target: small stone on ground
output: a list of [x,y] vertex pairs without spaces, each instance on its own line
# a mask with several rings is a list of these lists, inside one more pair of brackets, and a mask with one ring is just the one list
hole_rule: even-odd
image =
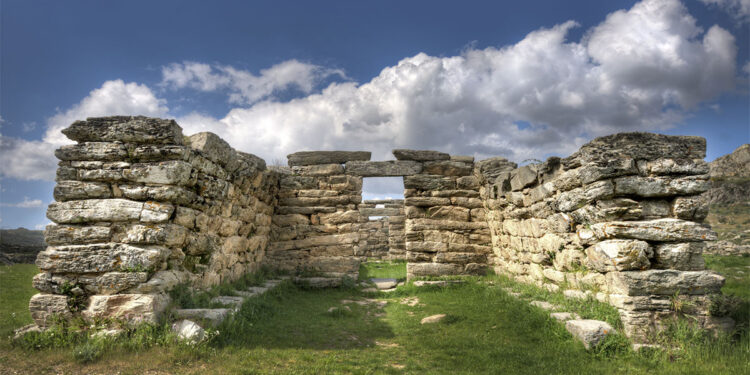
[[556,309],[556,306],[548,302],[544,301],[531,301],[530,304],[537,307],[541,308],[545,310],[552,310]]
[[558,312],[556,313],[551,313],[550,316],[555,319],[559,321],[564,322],[569,320],[580,319],[579,315],[575,313],[563,312]]
[[396,287],[398,283],[398,280],[394,278],[371,278],[370,281],[374,284],[376,288],[380,290],[391,289]]
[[590,349],[595,347],[608,335],[614,332],[613,328],[606,322],[594,320],[568,320],[566,323],[566,329],[577,339],[583,342],[586,349]]
[[204,338],[205,332],[199,325],[189,320],[181,320],[176,322],[172,326],[172,331],[174,331],[180,339],[192,342],[199,342]]
[[438,323],[439,322],[446,318],[447,314],[437,314],[435,315],[429,316],[422,319],[420,322],[422,324]]

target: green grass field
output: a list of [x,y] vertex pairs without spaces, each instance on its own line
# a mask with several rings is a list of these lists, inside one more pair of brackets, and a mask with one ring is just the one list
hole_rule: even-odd
[[[688,330],[677,331],[684,345],[676,351],[633,353],[626,341],[614,340],[607,349],[590,353],[545,312],[528,304],[530,299],[546,299],[582,316],[607,320],[616,326],[619,319],[611,307],[592,301],[566,301],[561,295],[518,284],[498,275],[467,279],[465,283],[449,287],[418,288],[408,284],[391,293],[364,294],[359,289],[303,290],[287,283],[258,298],[247,300],[235,317],[218,327],[220,334],[208,345],[193,347],[172,344],[138,345],[112,345],[96,362],[85,364],[75,362],[71,347],[36,350],[21,349],[4,340],[0,347],[0,373],[39,374],[175,374],[547,374],[750,374],[750,340],[746,334],[735,342],[715,341]],[[30,285],[35,269],[32,265],[0,266],[2,332],[6,337],[13,328],[29,322],[26,302],[34,292]],[[404,278],[405,263],[367,263],[362,270],[362,276]],[[420,325],[422,317],[440,313],[449,315],[443,323]],[[520,300],[507,294],[506,287],[522,293]],[[708,263],[717,267],[724,260],[712,260]]]

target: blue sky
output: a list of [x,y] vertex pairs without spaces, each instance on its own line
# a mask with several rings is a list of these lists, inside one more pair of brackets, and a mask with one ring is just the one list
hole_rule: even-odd
[[[404,147],[436,149],[480,158],[499,155],[515,161],[569,154],[591,138],[620,131],[646,131],[704,136],[708,141],[708,161],[750,141],[748,82],[750,51],[750,0],[540,1],[507,2],[485,1],[442,2],[438,1],[212,1],[3,1],[1,5],[0,71],[0,220],[0,227],[41,227],[49,221],[43,215],[52,197],[55,160],[50,152],[66,142],[58,131],[78,118],[113,114],[139,114],[175,118],[187,132],[214,131],[242,151],[254,153],[272,162],[301,149],[364,149],[374,151],[374,159],[387,159],[391,148]],[[399,187],[390,180],[366,184],[367,197],[397,195]]]

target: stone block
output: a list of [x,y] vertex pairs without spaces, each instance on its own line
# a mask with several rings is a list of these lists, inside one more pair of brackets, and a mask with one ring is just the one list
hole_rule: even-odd
[[707,217],[709,210],[709,205],[708,200],[704,199],[700,196],[690,196],[688,197],[676,197],[672,205],[672,212],[676,218],[687,220],[702,221]]
[[663,159],[649,160],[640,160],[638,163],[638,168],[642,176],[663,175],[701,175],[709,173],[709,164],[702,159],[673,159],[661,158]]
[[87,142],[78,144],[62,146],[55,151],[55,156],[59,159],[65,161],[116,161],[128,159],[128,152],[126,146],[118,143],[100,142]]
[[428,207],[437,206],[441,206],[450,205],[452,201],[448,198],[434,197],[408,197],[410,198],[405,198],[404,202],[405,206]]
[[444,263],[407,263],[407,277],[426,276],[432,276],[455,275],[461,274],[464,270],[464,266],[458,264]]
[[404,185],[405,189],[413,189],[429,191],[434,190],[456,190],[456,182],[454,178],[436,175],[421,175],[404,176]]
[[599,239],[622,238],[638,239],[648,241],[663,241],[667,242],[682,241],[709,241],[717,239],[717,235],[710,228],[694,222],[677,219],[667,218],[647,221],[623,221],[599,223],[591,225],[591,229],[594,235]]
[[346,163],[346,173],[350,175],[366,177],[405,176],[416,175],[422,171],[422,163],[409,160],[396,160],[394,161],[350,161]]
[[441,152],[429,150],[421,150],[399,149],[394,149],[392,152],[397,160],[429,161],[442,160],[448,160],[451,158],[449,154]]
[[654,254],[648,242],[636,240],[605,240],[587,248],[586,252],[589,266],[596,271],[601,272],[647,269],[650,265],[649,258]]
[[495,181],[501,173],[509,173],[509,172],[517,168],[517,164],[507,160],[506,158],[498,157],[493,157],[476,162],[475,165],[483,179],[491,183]]
[[45,244],[50,245],[85,244],[90,243],[107,242],[111,239],[112,228],[107,226],[82,226],[60,225],[48,225],[45,230],[44,234],[45,238]]
[[706,267],[702,254],[706,246],[704,242],[688,242],[686,243],[672,243],[660,244],[654,247],[654,253],[653,264],[654,268],[672,269],[681,270],[702,270]]
[[88,308],[82,312],[83,316],[89,319],[101,318],[122,319],[134,324],[144,322],[157,323],[161,313],[165,310],[169,302],[169,297],[159,294],[118,294],[116,295],[99,295],[91,296]]
[[192,167],[189,163],[179,160],[172,160],[155,163],[145,164],[133,164],[130,168],[123,171],[123,176],[128,180],[141,183],[171,185],[189,185],[191,182],[191,175]]
[[110,117],[101,117],[89,118],[85,121],[77,121],[62,131],[69,139],[80,142],[102,141],[111,142],[118,141],[129,143],[182,144],[183,140],[181,129],[174,120],[152,118],[141,116],[114,116]]
[[445,160],[443,161],[435,161],[425,162],[424,165],[423,173],[435,175],[454,176],[468,176],[472,174],[473,168],[473,163],[467,163],[451,160]]
[[100,198],[109,198],[113,196],[109,184],[96,182],[87,182],[68,180],[64,180],[58,182],[54,189],[53,193],[55,200],[60,201]]
[[319,177],[335,175],[341,175],[345,173],[344,167],[340,164],[315,164],[317,165],[301,166],[295,166],[291,168],[293,172],[303,176],[310,176]]
[[90,199],[86,200],[82,200],[62,202],[54,202],[49,205],[47,212],[47,217],[51,220],[57,223],[75,223],[98,222],[113,222],[135,220],[139,220],[143,207],[143,202],[138,202],[122,199]]
[[616,188],[611,181],[600,181],[589,185],[564,192],[558,195],[555,202],[557,209],[564,212],[571,211],[582,207],[590,203],[595,200],[607,199],[612,197]]
[[156,246],[137,246],[115,243],[57,246],[50,246],[38,254],[36,264],[40,269],[58,273],[88,273],[133,270],[143,271],[157,269],[171,252],[167,248]]
[[614,329],[606,322],[594,320],[579,320],[575,319],[566,321],[565,324],[566,329],[571,335],[583,343],[586,349],[593,349],[608,335],[614,333]]
[[692,195],[702,193],[710,189],[710,181],[703,177],[699,177],[691,176],[678,178],[666,177],[654,177],[628,176],[614,179],[615,187],[615,194],[622,196],[625,195],[634,195],[644,197],[665,197],[677,195]]
[[56,316],[63,319],[70,318],[72,314],[68,305],[68,297],[63,295],[56,295],[40,293],[32,296],[29,302],[29,308],[33,321],[40,327],[46,327],[54,323]]
[[510,183],[512,191],[518,191],[524,188],[533,184],[537,181],[537,170],[536,166],[532,165],[527,165],[512,171],[510,175]]
[[291,154],[287,156],[289,166],[302,166],[320,164],[343,164],[349,161],[368,161],[371,157],[371,152],[361,151],[303,151]]
[[651,269],[653,270],[638,271],[609,272],[606,277],[607,289],[611,294],[618,294],[630,296],[661,295],[673,295],[677,293],[685,295],[718,293],[726,280],[722,276],[711,271],[691,271],[661,270]]

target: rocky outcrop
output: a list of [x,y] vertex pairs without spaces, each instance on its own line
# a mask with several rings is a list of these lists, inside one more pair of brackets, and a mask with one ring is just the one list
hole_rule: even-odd
[[703,194],[703,198],[710,204],[728,205],[739,204],[750,205],[750,144],[744,144],[731,153],[718,158],[710,163],[710,173],[712,188]]

